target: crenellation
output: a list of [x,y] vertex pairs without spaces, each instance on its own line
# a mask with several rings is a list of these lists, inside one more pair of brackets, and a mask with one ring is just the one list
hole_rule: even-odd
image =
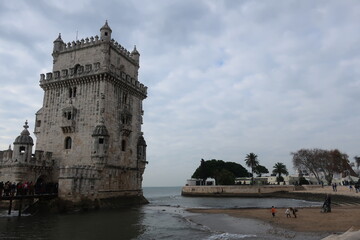
[[53,73],[49,72],[47,73],[46,74],[46,80],[51,80],[52,78],[52,74]]

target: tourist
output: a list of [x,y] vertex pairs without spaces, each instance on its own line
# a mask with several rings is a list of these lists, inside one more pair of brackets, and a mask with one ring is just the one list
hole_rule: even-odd
[[290,210],[292,213],[295,219],[296,218],[297,218],[296,212],[299,211],[295,208],[290,208]]
[[15,182],[12,184],[10,183],[11,196],[12,198],[15,194],[17,186]]
[[0,183],[0,198],[3,196],[4,184],[2,180]]
[[272,205],[271,212],[273,217],[275,217],[276,212],[276,208],[273,206]]
[[10,183],[11,182],[7,181],[4,186],[4,192],[5,196],[9,196],[10,190]]
[[22,182],[18,182],[16,185],[16,196],[23,195],[23,186]]
[[331,199],[330,195],[327,195],[322,208],[322,212],[331,212]]
[[288,207],[285,211],[286,217],[289,218],[290,217],[291,218],[290,210]]
[[29,195],[34,195],[34,190],[35,188],[33,183],[32,182],[31,180],[28,186],[29,191]]

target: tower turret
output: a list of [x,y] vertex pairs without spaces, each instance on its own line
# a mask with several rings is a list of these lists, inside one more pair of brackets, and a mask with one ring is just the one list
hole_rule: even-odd
[[109,134],[107,129],[105,125],[104,124],[104,120],[102,120],[95,128],[92,135],[93,141],[92,154],[92,158],[95,164],[99,166],[106,164],[107,160],[109,143]]
[[140,55],[136,48],[136,45],[134,45],[134,48],[130,55],[130,57],[136,61],[139,66],[139,61]]
[[64,44],[63,40],[61,39],[61,35],[59,32],[58,38],[53,42],[54,44],[53,48],[53,52],[58,52],[63,50]]
[[28,128],[29,128],[27,120],[26,121],[24,126],[24,129],[21,133],[15,140],[13,144],[14,144],[13,158],[12,158],[14,162],[20,162],[24,163],[25,162],[29,162],[31,159],[32,152],[33,140],[29,133]]
[[110,41],[111,39],[111,35],[112,31],[108,24],[107,19],[103,27],[101,27],[100,32],[101,33],[100,38],[103,41]]

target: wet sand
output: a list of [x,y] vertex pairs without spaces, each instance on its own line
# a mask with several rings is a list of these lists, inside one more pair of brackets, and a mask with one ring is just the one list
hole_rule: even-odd
[[[199,213],[200,215],[192,219],[219,231],[232,232],[238,232],[263,236],[271,235],[276,239],[321,239],[326,236],[333,234],[337,235],[347,231],[351,228],[354,230],[360,230],[360,204],[359,206],[360,193],[356,193],[343,186],[339,186],[337,192],[333,192],[331,187],[317,188],[296,192],[302,196],[309,197],[308,194],[318,194],[322,200],[326,194],[331,194],[334,198],[336,197],[338,205],[332,205],[332,213],[322,213],[320,207],[302,208],[298,208],[297,217],[287,218],[285,214],[285,208],[277,209],[276,217],[272,217],[270,208],[268,209],[211,209],[186,209],[192,213]],[[316,195],[310,195],[310,200]],[[201,218],[204,214],[208,217]]]
[[196,213],[221,214],[226,214],[233,217],[240,218],[245,218],[261,220],[262,221],[273,226],[287,229],[298,232],[326,232],[331,233],[344,232],[353,227],[360,230],[360,208],[357,206],[343,206],[341,207],[333,207],[331,213],[321,213],[319,208],[301,208],[297,213],[297,218],[287,218],[285,214],[285,209],[277,209],[276,217],[272,217],[270,209],[188,209],[189,212]]

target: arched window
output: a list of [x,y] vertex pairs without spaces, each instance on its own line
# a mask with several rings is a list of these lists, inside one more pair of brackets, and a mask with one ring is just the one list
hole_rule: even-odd
[[66,137],[65,140],[65,149],[71,149],[72,145],[72,141],[71,137]]
[[72,88],[69,88],[69,98],[72,98],[73,96],[72,92]]
[[121,151],[125,151],[126,149],[126,141],[124,140],[122,140],[121,147]]

